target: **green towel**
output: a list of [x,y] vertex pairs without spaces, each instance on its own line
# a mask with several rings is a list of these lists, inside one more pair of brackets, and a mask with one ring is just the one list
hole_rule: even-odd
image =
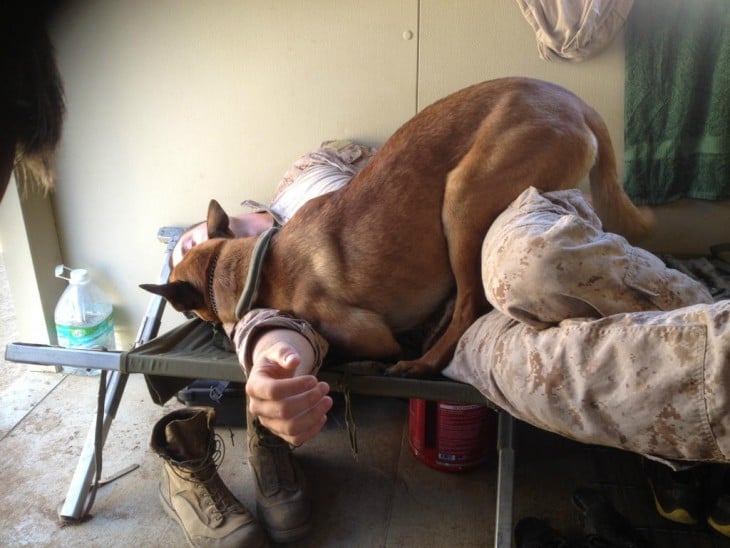
[[636,0],[626,27],[625,136],[625,189],[634,202],[640,204],[660,204],[683,198],[717,200],[730,198],[730,0]]

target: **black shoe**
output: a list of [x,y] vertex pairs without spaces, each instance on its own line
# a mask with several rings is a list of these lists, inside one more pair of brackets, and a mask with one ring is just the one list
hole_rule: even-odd
[[702,496],[702,488],[699,471],[694,468],[676,472],[666,465],[653,461],[645,460],[645,469],[648,481],[651,488],[657,512],[664,518],[677,523],[688,525],[695,525],[700,521],[703,507]]
[[726,537],[730,537],[730,494],[725,493],[719,496],[707,519],[709,526],[714,530]]
[[602,493],[596,490],[588,488],[579,488],[573,495],[573,503],[580,513],[579,518],[585,536],[580,546],[595,548],[644,548],[648,546],[647,542],[633,527],[625,517],[619,513]]
[[569,546],[568,541],[548,525],[546,521],[533,517],[525,517],[518,522],[514,529],[515,543],[517,548],[566,548]]
[[719,488],[716,499],[712,508],[707,517],[707,522],[710,527],[717,532],[726,537],[730,537],[730,468],[726,466],[722,466],[719,470],[721,473],[720,481],[716,482]]

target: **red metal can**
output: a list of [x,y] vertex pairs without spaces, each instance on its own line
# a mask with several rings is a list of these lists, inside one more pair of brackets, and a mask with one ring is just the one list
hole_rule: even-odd
[[414,456],[429,467],[442,471],[459,472],[470,470],[488,461],[496,452],[497,414],[488,407],[481,405],[411,399],[409,407],[409,443]]

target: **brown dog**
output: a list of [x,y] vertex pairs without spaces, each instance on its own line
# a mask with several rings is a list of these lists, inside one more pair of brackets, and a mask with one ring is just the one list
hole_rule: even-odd
[[[446,367],[462,334],[487,307],[480,278],[480,253],[482,242],[493,220],[529,185],[547,191],[576,187],[588,173],[594,205],[606,228],[632,238],[646,234],[650,224],[626,196],[618,182],[614,154],[605,124],[597,113],[571,92],[545,82],[518,77],[483,82],[455,93],[429,106],[396,131],[358,175],[344,189],[307,202],[272,239],[253,306],[279,309],[309,321],[327,339],[335,353],[341,358],[387,360],[399,357],[401,349],[393,334],[415,327],[429,317],[456,288],[455,309],[448,328],[421,359],[399,362],[388,370],[392,374],[414,376],[434,375]],[[227,216],[214,201],[208,215],[209,240],[191,249],[171,274],[169,284],[141,286],[164,297],[178,310],[192,310],[205,320],[234,322],[237,301],[243,290],[256,238],[220,239],[230,235]]]

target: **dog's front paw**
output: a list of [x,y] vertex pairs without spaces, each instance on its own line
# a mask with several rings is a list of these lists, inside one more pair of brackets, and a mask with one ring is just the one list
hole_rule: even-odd
[[440,371],[431,364],[417,360],[402,360],[384,371],[386,376],[416,378],[425,378],[432,377],[438,374]]

